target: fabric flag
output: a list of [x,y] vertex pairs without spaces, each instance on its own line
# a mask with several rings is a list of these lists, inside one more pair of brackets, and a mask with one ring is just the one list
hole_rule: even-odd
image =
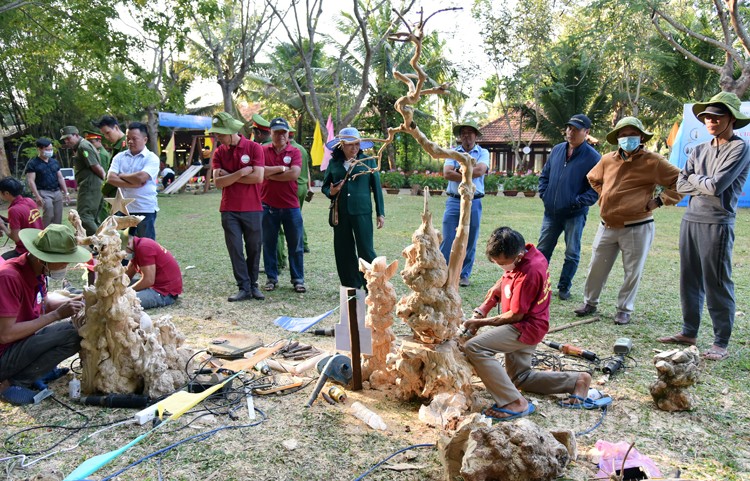
[[312,166],[320,166],[322,162],[325,152],[324,144],[322,138],[322,133],[320,127],[319,121],[316,121],[314,133],[314,138],[312,146],[310,153],[312,160]]
[[[326,147],[325,146],[324,153],[325,151],[321,165],[321,171],[326,170],[330,159],[332,154],[331,150]],[[326,127],[327,129],[327,141],[331,140],[335,137],[333,125],[331,115],[329,114]]]
[[173,130],[170,140],[165,148],[166,153],[167,165],[174,168],[175,162],[174,164],[175,148],[175,138]]
[[209,150],[213,150],[213,141],[210,135],[206,129],[204,133],[205,134],[204,139],[204,147],[211,149]]

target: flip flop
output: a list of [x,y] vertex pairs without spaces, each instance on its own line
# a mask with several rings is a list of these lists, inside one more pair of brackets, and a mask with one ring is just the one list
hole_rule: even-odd
[[0,399],[14,405],[26,405],[34,403],[34,398],[37,392],[27,388],[13,385],[0,392]]
[[702,354],[702,357],[707,360],[718,361],[724,360],[728,358],[729,354],[728,350],[722,351],[712,348]]
[[277,283],[272,281],[268,281],[264,286],[264,290],[267,291],[272,291],[276,289],[277,285]]
[[527,416],[535,412],[536,410],[535,406],[529,402],[528,407],[525,411],[520,412],[516,412],[508,410],[503,408],[499,408],[496,404],[489,409],[499,412],[510,415],[506,417],[501,417],[493,416],[487,413],[487,409],[483,410],[482,414],[490,418],[495,422],[503,422],[508,421],[522,417]]
[[300,283],[294,285],[294,291],[298,293],[304,293],[306,292],[306,288],[304,284]]
[[696,346],[696,340],[680,335],[671,335],[673,336],[668,336],[657,338],[657,341],[661,343],[674,344],[678,344],[692,346]]
[[568,399],[574,399],[578,401],[574,403],[560,401],[558,404],[562,407],[568,409],[581,409],[590,410],[607,407],[612,403],[612,399],[610,396],[604,395],[598,399],[585,398],[575,395],[570,395]]

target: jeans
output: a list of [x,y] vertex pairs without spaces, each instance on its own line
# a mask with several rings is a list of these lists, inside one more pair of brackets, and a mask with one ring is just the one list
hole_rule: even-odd
[[580,259],[582,233],[586,222],[586,215],[581,215],[565,218],[559,218],[551,217],[545,214],[543,220],[537,247],[549,263],[561,233],[565,232],[565,258],[557,287],[559,291],[569,291],[571,287],[573,278],[576,273]]
[[176,301],[176,296],[166,295],[162,295],[153,289],[150,288],[135,292],[141,304],[141,307],[145,310],[160,307],[164,307],[172,304]]
[[[442,228],[443,240],[440,247],[442,254],[448,263],[453,242],[455,238],[459,222],[460,212],[460,199],[448,197],[442,223]],[[460,278],[469,278],[472,272],[476,251],[476,247],[478,238],[482,212],[482,204],[481,199],[473,199],[471,207],[471,215],[466,255],[463,262]]]
[[270,282],[278,282],[277,248],[279,228],[283,225],[288,250],[289,264],[291,279],[291,283],[295,285],[304,283],[304,274],[303,257],[304,253],[303,238],[304,227],[300,208],[285,208],[279,209],[264,204],[262,235],[263,241],[263,260],[267,277]]
[[144,216],[144,218],[137,226],[129,228],[129,234],[139,237],[145,237],[156,241],[156,236],[155,225],[157,214],[156,212],[150,213],[131,213],[131,215],[135,215]]
[[258,283],[259,267],[262,243],[262,232],[263,212],[259,211],[251,212],[238,212],[229,211],[221,213],[221,222],[224,232],[225,242],[232,266],[234,278],[239,289],[250,293],[251,287],[257,287]]

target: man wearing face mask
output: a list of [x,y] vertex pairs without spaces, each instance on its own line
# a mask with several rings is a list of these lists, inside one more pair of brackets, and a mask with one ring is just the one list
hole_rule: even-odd
[[[653,134],[645,130],[640,120],[634,117],[624,117],[606,137],[608,142],[620,148],[604,155],[601,160],[587,175],[590,184],[599,195],[600,214],[602,219],[592,246],[592,255],[584,290],[584,304],[573,312],[581,317],[596,312],[600,296],[618,254],[622,253],[624,280],[619,292],[614,320],[615,324],[624,325],[630,322],[641,277],[647,256],[655,234],[653,211],[661,206],[676,204],[683,197],[675,190],[679,169],[661,156],[645,149],[643,143],[651,139]],[[658,187],[663,187],[662,193],[656,194]]]
[[0,399],[18,405],[31,404],[37,388],[43,388],[45,383],[63,375],[67,370],[56,369],[57,364],[78,352],[80,341],[78,332],[69,319],[84,308],[82,297],[51,299],[47,297],[46,277],[53,279],[64,279],[68,264],[88,261],[91,253],[78,245],[72,229],[65,225],[53,224],[43,230],[25,229],[18,234],[28,250],[26,254],[0,265]]
[[[542,253],[531,244],[526,244],[521,234],[508,227],[500,227],[492,233],[487,243],[486,254],[489,260],[503,269],[503,276],[488,292],[483,303],[474,310],[474,318],[463,322],[467,333],[473,335],[482,327],[491,327],[465,343],[464,352],[495,401],[494,405],[482,413],[498,421],[506,421],[528,415],[535,411],[535,407],[518,390],[543,394],[569,393],[571,398],[560,403],[565,408],[580,408],[588,402],[587,395],[592,376],[585,372],[558,372],[532,370],[532,356],[538,343],[542,340],[549,330],[550,285],[547,261]],[[503,353],[505,357],[505,367],[494,357],[498,353]],[[491,312],[499,303],[501,310],[500,315],[491,316]]]
[[43,215],[42,219],[43,225],[47,226],[52,223],[60,224],[62,220],[63,201],[70,202],[69,194],[57,160],[53,158],[54,150],[50,139],[42,137],[36,140],[38,155],[30,160],[25,167],[25,172],[28,185],[38,206],[42,208]]
[[120,235],[123,249],[129,262],[127,266],[126,273],[131,280],[139,272],[140,278],[130,286],[135,290],[143,310],[172,305],[182,292],[182,276],[178,263],[170,252],[155,241],[128,235],[127,231],[121,231]]
[[736,308],[732,270],[732,254],[735,235],[734,227],[739,197],[747,180],[750,168],[750,149],[743,138],[735,134],[734,130],[750,125],[750,118],[741,112],[741,101],[734,93],[720,92],[708,101],[695,103],[692,109],[694,115],[703,122],[713,139],[697,146],[691,153],[678,178],[676,190],[691,197],[682,219],[679,241],[680,263],[680,290],[683,324],[680,334],[659,338],[659,342],[695,345],[701,321],[704,299],[713,324],[714,344],[702,354],[705,359],[717,361],[725,359],[729,356],[727,348],[732,332]]

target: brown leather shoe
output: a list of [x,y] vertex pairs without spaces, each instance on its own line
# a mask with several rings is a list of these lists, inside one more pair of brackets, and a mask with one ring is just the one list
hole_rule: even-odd
[[584,303],[580,308],[576,309],[573,311],[576,315],[580,317],[590,315],[596,312],[597,311],[597,307]]
[[614,319],[614,323],[618,325],[626,325],[630,323],[631,315],[628,313],[622,312],[618,312],[615,317]]

